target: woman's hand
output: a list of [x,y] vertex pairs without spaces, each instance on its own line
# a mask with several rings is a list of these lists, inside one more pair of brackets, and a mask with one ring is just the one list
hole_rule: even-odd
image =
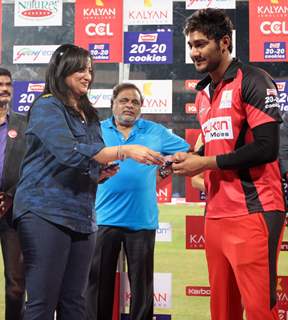
[[149,165],[153,164],[155,165],[159,165],[164,163],[164,157],[158,152],[156,152],[144,146],[140,145],[122,145],[121,147],[121,151],[124,155],[127,158],[131,158],[138,162],[143,163]]

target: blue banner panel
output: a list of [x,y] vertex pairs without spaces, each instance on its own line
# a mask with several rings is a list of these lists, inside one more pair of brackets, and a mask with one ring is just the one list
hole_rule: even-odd
[[14,112],[21,113],[27,113],[35,99],[43,92],[44,86],[44,82],[36,81],[31,82],[27,81],[14,81],[13,84],[13,103],[12,108]]
[[173,62],[173,49],[172,44],[173,40],[173,36],[172,32],[168,31],[161,31],[157,32],[152,31],[148,32],[124,32],[124,63],[135,64],[169,64]]

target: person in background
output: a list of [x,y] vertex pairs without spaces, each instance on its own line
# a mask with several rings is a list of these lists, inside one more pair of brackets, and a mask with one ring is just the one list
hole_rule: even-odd
[[[88,100],[87,93],[93,81],[92,59],[88,51],[72,44],[65,44],[58,47],[52,56],[47,69],[44,92],[33,104],[30,111],[26,133],[27,149],[22,166],[21,176],[14,199],[14,220],[17,226],[24,257],[27,297],[24,320],[50,320],[54,318],[54,313],[57,307],[57,320],[84,320],[85,310],[84,295],[87,283],[91,259],[94,251],[96,226],[94,205],[98,179],[100,178],[100,164],[105,164],[111,161],[132,158],[147,165],[161,163],[161,155],[143,146],[134,145],[106,147],[102,139],[97,112]],[[113,169],[108,175],[116,173],[117,169]]]
[[247,320],[279,320],[276,295],[277,262],[284,229],[285,213],[284,199],[278,160],[279,136],[279,124],[281,120],[278,107],[276,85],[268,74],[262,69],[249,65],[243,65],[240,60],[231,58],[232,46],[232,22],[223,10],[210,8],[196,11],[186,20],[184,32],[188,39],[191,57],[198,72],[209,74],[195,86],[198,91],[195,102],[202,131],[204,146],[198,155],[179,153],[174,156],[173,170],[175,174],[192,176],[204,172],[207,200],[205,220],[205,246],[211,292],[211,320],[242,320],[244,308]]
[[20,114],[15,113],[10,109],[10,105],[12,97],[12,77],[10,71],[4,68],[0,67],[0,234],[2,253],[4,265],[5,289],[5,320],[21,320],[23,316],[25,290],[23,260],[18,235],[12,225],[12,205],[17,183],[19,178],[19,167],[25,151],[25,137],[24,133],[26,125],[26,117]]
[[[97,191],[95,207],[98,227],[96,245],[93,261],[90,273],[87,295],[87,319],[92,320],[112,320],[115,275],[119,253],[123,244],[128,266],[128,276],[131,290],[130,309],[130,320],[153,320],[153,270],[155,235],[155,231],[158,227],[158,212],[156,192],[156,179],[158,167],[154,165],[146,166],[130,159],[125,162],[120,162],[120,169],[119,173],[100,186]],[[173,154],[178,151],[188,151],[190,147],[183,139],[172,133],[160,124],[141,118],[141,108],[143,104],[143,96],[138,87],[131,83],[122,83],[114,87],[111,102],[113,117],[101,122],[101,127],[104,141],[107,146],[120,145],[124,147],[135,143],[151,148],[166,156]]]

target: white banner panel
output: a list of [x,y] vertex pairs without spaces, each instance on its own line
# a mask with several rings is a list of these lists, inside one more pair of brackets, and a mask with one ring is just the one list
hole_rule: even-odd
[[94,108],[110,108],[111,106],[112,89],[90,89],[88,93],[88,97],[92,104]]
[[16,45],[18,46],[13,46],[13,64],[44,64],[49,63],[51,57],[54,52],[59,46],[60,45],[40,45],[36,46],[30,45],[24,46],[26,45],[19,45],[21,46]]
[[[172,274],[170,273],[154,273],[154,307],[157,308],[166,309],[170,309],[172,306]],[[128,308],[131,295],[127,272],[123,274],[124,278],[124,291],[123,289],[124,295],[124,301],[123,301],[125,306]]]
[[62,0],[15,0],[14,13],[14,25],[17,26],[62,26],[62,17],[63,5]]
[[140,90],[144,96],[144,103],[140,113],[144,114],[146,113],[155,114],[168,114],[172,113],[172,80],[128,80],[124,82],[130,82],[135,84]]
[[158,229],[156,231],[156,241],[159,242],[171,242],[172,240],[172,227],[170,223],[164,222],[160,222],[159,225]]
[[173,0],[124,0],[124,25],[173,25]]
[[186,0],[186,9],[191,9],[196,10],[194,9],[212,8],[231,9],[235,9],[236,7],[236,1],[234,0]]

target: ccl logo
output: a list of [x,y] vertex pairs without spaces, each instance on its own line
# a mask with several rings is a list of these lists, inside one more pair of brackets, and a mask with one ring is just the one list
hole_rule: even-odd
[[262,33],[266,35],[271,34],[277,34],[275,35],[284,34],[288,34],[288,29],[285,21],[281,22],[282,21],[272,21],[274,22],[267,21],[263,21],[260,26],[260,29]]
[[89,36],[111,36],[115,35],[111,32],[109,23],[97,23],[99,24],[94,23],[90,23],[86,25],[85,30],[86,34]]

